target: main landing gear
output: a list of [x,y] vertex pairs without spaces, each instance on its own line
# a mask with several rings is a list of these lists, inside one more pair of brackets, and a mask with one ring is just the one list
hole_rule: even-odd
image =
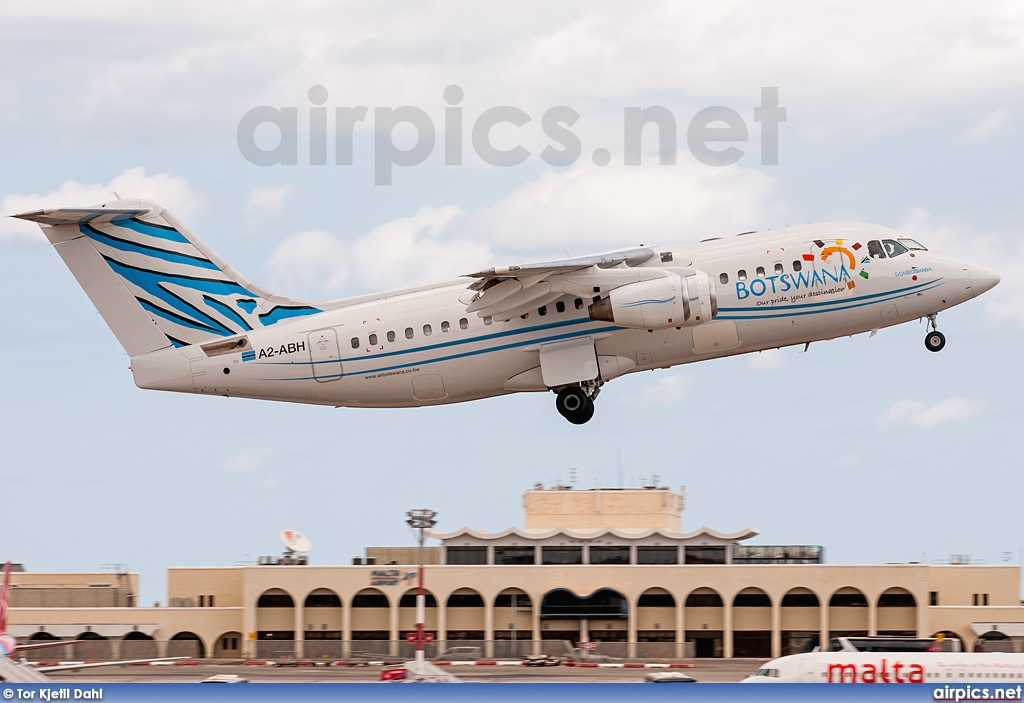
[[556,401],[556,410],[572,424],[581,425],[586,423],[593,417],[595,409],[594,400],[600,391],[601,382],[595,381],[587,381],[578,386],[567,386],[557,392]]
[[944,347],[946,342],[945,337],[942,333],[937,330],[937,313],[928,315],[928,319],[932,330],[926,334],[925,341],[925,345],[928,350],[934,352],[941,351]]

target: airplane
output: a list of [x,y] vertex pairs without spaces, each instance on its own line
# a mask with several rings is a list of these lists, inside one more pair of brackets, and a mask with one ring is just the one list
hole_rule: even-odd
[[922,683],[934,686],[965,681],[981,685],[1011,685],[1024,683],[1024,653],[973,652],[815,652],[785,656],[765,662],[756,673],[743,679],[742,683]]
[[49,665],[36,667],[29,665],[23,658],[20,662],[14,659],[17,653],[26,651],[75,644],[85,640],[63,640],[24,644],[18,644],[17,640],[9,634],[7,628],[9,593],[11,581],[11,562],[7,561],[5,569],[3,588],[0,592],[0,680],[9,683],[50,683],[54,680],[46,676],[44,672],[65,671],[140,663],[177,661],[188,657],[157,658],[133,660],[118,660],[102,662],[76,663]]
[[594,401],[606,382],[630,373],[864,333],[925,317],[931,325],[924,342],[931,352],[946,346],[935,316],[996,286],[1000,277],[989,270],[931,252],[918,242],[884,226],[852,222],[827,222],[668,246],[640,246],[597,255],[483,269],[450,281],[323,302],[307,302],[273,294],[243,277],[163,207],[147,200],[119,200],[90,207],[41,209],[12,216],[38,223],[130,357],[134,381],[140,388],[349,407],[416,407],[461,402],[519,392],[556,392],[556,410],[572,424],[584,424],[594,415]]

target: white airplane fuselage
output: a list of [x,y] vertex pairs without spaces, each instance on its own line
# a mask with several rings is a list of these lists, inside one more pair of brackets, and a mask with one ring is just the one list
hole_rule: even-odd
[[[741,683],[850,683],[929,684],[942,691],[935,699],[955,698],[941,686],[968,683],[975,686],[1014,686],[1018,692],[1024,683],[1024,654],[989,652],[981,653],[965,652],[816,652],[786,656],[765,662],[755,674],[744,679]],[[983,696],[979,688],[970,698]],[[986,697],[997,698],[992,690]]]
[[593,296],[568,295],[507,321],[484,319],[466,310],[473,297],[466,280],[386,294],[246,332],[242,350],[210,355],[207,344],[166,348],[133,358],[131,367],[138,387],[338,406],[403,407],[461,402],[514,392],[547,390],[539,356],[540,346],[571,340],[593,340],[602,383],[623,374],[863,333],[929,316],[964,302],[996,285],[999,277],[988,271],[920,248],[892,257],[869,257],[867,242],[898,239],[901,235],[887,228],[859,223],[821,223],[686,245],[651,247],[657,255],[639,267],[706,272],[718,301],[714,319],[649,331],[591,318],[587,309],[607,291],[596,291]]

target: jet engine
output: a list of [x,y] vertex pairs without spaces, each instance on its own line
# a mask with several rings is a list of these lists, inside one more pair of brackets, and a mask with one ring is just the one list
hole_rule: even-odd
[[716,290],[713,282],[706,273],[696,270],[693,274],[682,276],[671,273],[659,278],[630,284],[613,289],[607,296],[592,304],[588,309],[591,319],[615,323],[624,327],[650,330],[695,325],[712,320],[718,312]]

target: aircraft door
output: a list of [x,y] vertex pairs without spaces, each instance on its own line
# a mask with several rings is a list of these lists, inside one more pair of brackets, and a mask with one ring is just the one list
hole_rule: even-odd
[[328,382],[342,378],[343,372],[336,331],[330,328],[309,333],[308,339],[313,376],[319,382]]

